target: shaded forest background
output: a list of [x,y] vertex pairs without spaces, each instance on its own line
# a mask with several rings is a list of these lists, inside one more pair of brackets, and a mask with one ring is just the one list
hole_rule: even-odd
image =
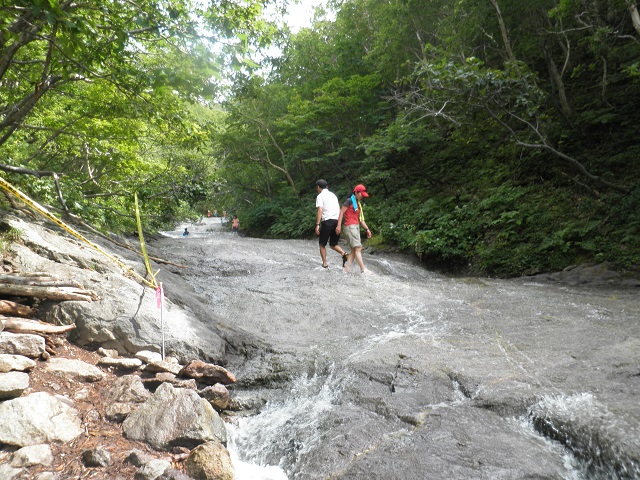
[[[214,209],[239,215],[244,233],[264,237],[311,238],[315,221],[315,180],[323,177],[342,200],[356,183],[364,183],[371,195],[364,204],[367,221],[374,234],[368,245],[414,253],[430,264],[458,272],[505,276],[557,270],[576,263],[609,261],[621,269],[640,265],[640,19],[635,0],[331,0],[327,11],[318,8],[314,25],[293,33],[274,16],[286,9],[285,1],[233,0],[208,4],[186,0],[125,2],[97,0],[92,6],[59,0],[13,1],[0,6],[0,168],[3,178],[68,220],[83,221],[103,231],[134,232],[133,194],[137,191],[147,231],[157,231]],[[8,194],[5,208],[21,208]]]

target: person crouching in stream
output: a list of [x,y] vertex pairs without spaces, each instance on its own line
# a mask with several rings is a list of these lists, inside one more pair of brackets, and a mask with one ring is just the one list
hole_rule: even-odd
[[365,221],[361,202],[362,198],[370,197],[369,196],[364,185],[360,184],[354,188],[352,195],[350,195],[341,207],[336,232],[340,235],[342,222],[344,218],[344,230],[351,249],[344,269],[345,273],[349,273],[352,264],[355,259],[363,274],[370,272],[365,268],[362,258],[362,247],[360,231],[360,225],[364,228],[366,232],[367,238],[371,238],[371,232]]

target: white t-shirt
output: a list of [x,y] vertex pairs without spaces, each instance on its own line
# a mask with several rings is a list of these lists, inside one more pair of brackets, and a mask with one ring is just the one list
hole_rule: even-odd
[[316,207],[323,207],[322,216],[322,221],[326,220],[333,219],[337,220],[339,216],[340,211],[340,207],[338,199],[336,195],[325,188],[316,198]]

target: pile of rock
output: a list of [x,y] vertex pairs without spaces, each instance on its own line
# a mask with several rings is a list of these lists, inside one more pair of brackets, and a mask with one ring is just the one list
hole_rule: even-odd
[[[226,386],[236,382],[235,376],[222,367],[197,360],[181,365],[174,359],[161,357],[157,352],[141,351],[131,358],[120,357],[116,351],[98,349],[100,357],[95,365],[77,359],[48,355],[44,336],[3,331],[0,335],[0,463],[0,478],[10,480],[19,478],[56,479],[68,478],[68,473],[55,464],[51,446],[59,442],[72,442],[82,435],[90,435],[92,426],[98,420],[121,425],[123,438],[146,444],[168,455],[166,459],[154,457],[134,449],[124,459],[136,467],[135,479],[233,479],[233,467],[226,447],[227,433],[220,413],[229,407],[231,399]],[[84,467],[109,467],[113,461],[106,445],[98,445],[81,452]],[[107,375],[112,378],[104,388],[98,408],[82,415],[75,405],[87,396],[92,384],[102,383]],[[41,391],[30,393],[30,376],[37,368],[56,380],[52,393]],[[70,398],[56,393],[64,383],[82,386]],[[66,340],[48,335],[48,342],[60,346]],[[175,470],[176,460],[185,461],[183,469]]]
[[610,264],[606,262],[599,264],[590,264],[572,265],[559,272],[534,275],[533,278],[540,280],[567,284],[574,286],[578,285],[601,286],[613,286],[617,288],[623,288],[627,287],[636,288],[640,287],[640,273],[638,269],[625,271],[618,271]]

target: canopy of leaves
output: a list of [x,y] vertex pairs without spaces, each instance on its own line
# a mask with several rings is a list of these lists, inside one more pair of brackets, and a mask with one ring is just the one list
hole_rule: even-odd
[[225,153],[220,172],[226,183],[226,203],[245,217],[244,226],[258,234],[292,237],[312,235],[314,183],[319,176],[328,180],[331,189],[344,198],[356,183],[364,182],[372,195],[366,202],[367,222],[377,234],[372,241],[416,252],[421,258],[447,268],[502,275],[558,269],[579,261],[609,261],[625,267],[640,262],[638,185],[640,170],[637,126],[640,122],[640,83],[637,76],[640,53],[640,35],[632,15],[632,1],[480,0],[345,0],[333,3],[335,18],[320,18],[312,27],[290,36],[266,78],[243,83],[229,100],[229,124],[217,141]]
[[[12,183],[44,202],[81,217],[99,227],[127,230],[133,226],[133,192],[138,191],[147,228],[159,228],[192,214],[209,195],[217,166],[211,150],[211,138],[224,118],[218,109],[207,107],[220,91],[220,79],[229,61],[237,62],[249,47],[248,34],[258,43],[271,36],[268,25],[259,19],[263,1],[228,0],[203,7],[204,3],[187,0],[143,0],[136,2],[105,0],[81,3],[64,0],[19,0],[0,4],[0,146],[4,169]],[[54,174],[60,177],[59,190],[50,179]],[[37,181],[16,173],[36,175]]]
[[[321,176],[342,199],[360,182],[372,193],[365,205],[374,243],[414,252],[426,261],[451,269],[502,275],[558,269],[579,261],[610,261],[622,266],[637,265],[640,259],[640,172],[638,130],[640,123],[640,20],[634,0],[452,0],[330,0],[333,11],[294,34],[264,19],[268,0],[228,0],[207,4],[193,0],[71,2],[66,0],[20,0],[0,3],[0,169],[10,181],[40,201],[106,229],[133,231],[133,193],[137,191],[146,228],[158,229],[213,208],[240,215],[245,232],[266,236],[303,237],[313,235],[315,182]],[[273,0],[272,11],[283,12],[287,0]],[[275,40],[281,52],[265,50]]]

